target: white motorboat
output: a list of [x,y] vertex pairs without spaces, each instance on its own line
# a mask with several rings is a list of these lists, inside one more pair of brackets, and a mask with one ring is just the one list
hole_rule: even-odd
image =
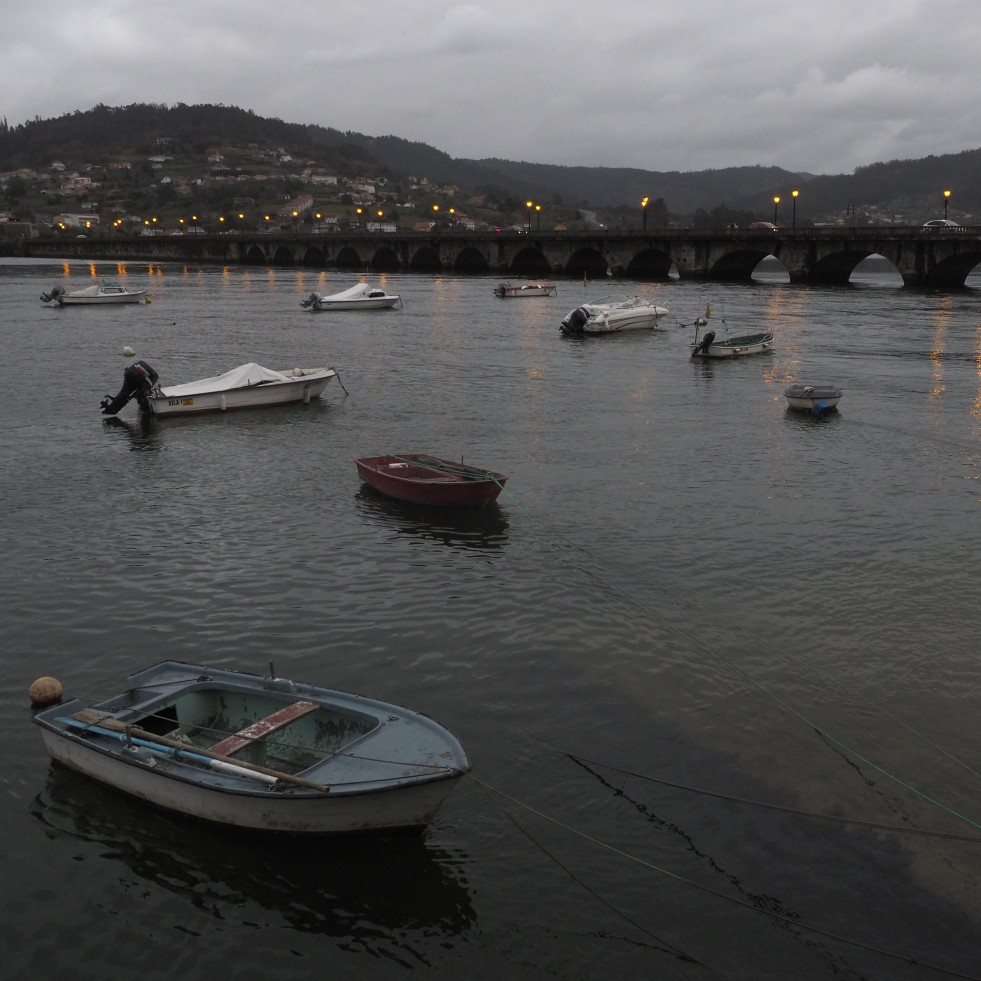
[[701,329],[707,326],[711,315],[711,308],[707,305],[705,315],[692,322],[695,329],[695,341],[690,345],[692,358],[733,358],[762,353],[772,349],[774,341],[773,332],[767,331],[730,335],[724,317],[722,321],[724,335],[720,338],[715,330],[700,334]]
[[129,677],[122,692],[94,705],[75,699],[56,703],[33,715],[51,758],[115,789],[180,814],[238,828],[294,834],[335,834],[424,830],[471,763],[453,733],[420,713],[385,702],[270,676],[265,677],[214,667],[166,661]]
[[159,386],[159,374],[146,361],[137,361],[125,369],[123,386],[115,397],[106,396],[101,405],[103,414],[114,416],[132,399],[136,399],[141,410],[156,417],[166,417],[270,406],[296,402],[308,403],[311,399],[319,397],[330,380],[336,377],[335,369],[328,367],[291,369],[280,371],[265,368],[255,363],[244,364],[222,374],[178,385]]
[[61,286],[56,286],[48,293],[42,293],[40,297],[41,301],[47,303],[53,302],[60,306],[133,303],[138,303],[147,300],[147,293],[146,289],[130,290],[119,283],[99,283],[76,291],[68,292]]
[[809,411],[818,415],[828,411],[835,410],[843,393],[839,387],[831,385],[796,384],[787,388],[784,393],[790,408]]
[[557,288],[551,283],[533,283],[518,285],[514,285],[510,283],[502,283],[493,289],[493,294],[500,298],[511,298],[541,296],[557,296]]
[[603,334],[658,327],[659,320],[669,313],[667,308],[656,305],[653,301],[636,296],[603,298],[578,306],[565,317],[560,326],[562,332],[569,335]]
[[400,294],[387,294],[385,290],[362,283],[335,294],[324,295],[315,291],[307,298],[301,302],[301,306],[315,311],[335,310],[384,309],[401,305]]

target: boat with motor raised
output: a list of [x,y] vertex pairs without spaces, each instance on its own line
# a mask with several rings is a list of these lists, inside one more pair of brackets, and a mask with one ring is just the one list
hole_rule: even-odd
[[401,306],[401,297],[397,294],[389,294],[381,288],[373,287],[366,283],[360,283],[348,289],[337,293],[327,295],[314,291],[305,299],[301,301],[301,306],[316,311],[334,310],[338,311],[394,308],[397,304]]
[[566,335],[598,335],[642,329],[652,329],[657,327],[660,320],[670,313],[668,309],[638,296],[602,298],[576,307],[561,321],[560,330]]
[[40,298],[43,303],[54,303],[59,306],[75,306],[138,303],[148,300],[146,289],[131,290],[121,284],[103,282],[73,291],[66,291],[64,287],[54,286],[50,292],[41,294]]
[[160,386],[158,373],[145,361],[140,360],[125,368],[123,385],[116,396],[105,396],[100,406],[104,415],[115,416],[131,399],[136,399],[141,411],[159,418],[271,406],[299,402],[307,403],[320,396],[329,382],[337,375],[332,367],[296,368],[280,371],[266,368],[254,362],[244,364],[218,375],[176,385]]
[[737,334],[729,334],[727,324],[724,317],[721,321],[724,333],[721,339],[716,331],[710,330],[702,334],[701,330],[707,326],[711,317],[711,306],[707,305],[705,314],[692,322],[695,332],[695,340],[690,344],[691,358],[733,358],[768,352],[772,349],[774,342],[774,335],[771,330]]
[[532,283],[517,285],[509,283],[500,283],[493,291],[494,295],[500,298],[513,298],[543,296],[557,296],[557,290],[555,285],[548,283]]

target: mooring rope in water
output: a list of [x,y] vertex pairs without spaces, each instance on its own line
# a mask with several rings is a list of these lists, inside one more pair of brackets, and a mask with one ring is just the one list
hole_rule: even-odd
[[[910,955],[889,950],[806,924],[797,919],[753,904],[687,878],[573,827],[481,780],[472,774],[468,775],[525,835],[567,874],[610,909],[660,943],[665,943],[633,919],[614,907],[586,885],[548,851],[500,804],[499,798],[575,836],[626,860],[746,910],[761,914],[787,927],[818,936],[857,949],[965,981],[981,981],[981,976],[968,974],[928,963]],[[677,948],[670,945],[670,951],[685,959],[709,967]]]
[[[658,623],[666,629],[684,638],[695,648],[718,661],[786,712],[806,725],[820,737],[866,765],[923,801],[980,830],[981,824],[937,800],[850,747],[804,715],[783,699],[769,690],[746,671],[696,638],[689,630],[669,622],[621,587],[610,583],[583,561],[579,561],[573,556],[572,560],[582,572],[601,586]],[[917,730],[898,719],[886,710],[832,679],[825,679],[859,697],[863,697],[867,704],[895,721],[921,741],[941,753],[976,777],[981,775],[966,763],[937,745]],[[591,559],[589,552],[581,546],[561,541],[549,532],[546,526],[505,489],[507,496],[515,505],[545,536],[553,546],[571,556],[576,551]]]
[[571,752],[555,746],[535,733],[525,731],[525,734],[539,742],[553,752],[588,770],[592,767],[599,767],[621,775],[694,795],[714,798],[730,803],[788,814],[794,816],[889,833],[910,835],[919,837],[981,844],[981,837],[920,829],[909,826],[900,826],[852,818],[751,799],[667,780],[624,768],[611,763]]

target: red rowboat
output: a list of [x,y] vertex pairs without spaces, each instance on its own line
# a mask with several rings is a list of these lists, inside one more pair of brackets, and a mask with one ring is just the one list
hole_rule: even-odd
[[397,499],[417,504],[456,507],[478,507],[496,500],[508,478],[504,475],[465,464],[422,454],[403,454],[363,458],[355,460],[361,480],[384,494]]

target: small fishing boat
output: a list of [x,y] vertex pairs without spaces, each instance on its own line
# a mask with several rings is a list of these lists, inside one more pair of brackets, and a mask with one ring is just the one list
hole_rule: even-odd
[[315,311],[332,310],[340,311],[347,310],[392,308],[397,304],[401,305],[400,295],[387,293],[382,289],[370,286],[366,283],[360,283],[350,288],[334,294],[324,295],[314,291],[305,300],[301,301],[301,306]]
[[266,368],[253,362],[241,365],[222,374],[176,385],[160,386],[158,373],[145,361],[140,360],[125,368],[123,386],[115,397],[105,396],[100,406],[104,415],[114,416],[134,397],[143,412],[161,418],[165,417],[271,406],[297,402],[309,403],[311,399],[319,397],[330,380],[336,377],[335,369],[329,367],[288,369],[281,371]]
[[771,331],[764,331],[734,335],[730,335],[724,317],[722,323],[725,332],[723,337],[719,338],[716,331],[710,331],[700,334],[701,329],[707,326],[711,315],[710,304],[706,309],[704,316],[697,318],[692,325],[695,329],[695,340],[690,346],[692,358],[733,358],[762,353],[772,349],[775,337]]
[[76,698],[45,707],[33,715],[52,759],[132,796],[191,817],[245,829],[305,834],[336,834],[425,829],[459,778],[471,769],[468,758],[457,738],[438,723],[415,711],[381,701],[282,679],[166,660],[128,678],[123,692],[92,706]]
[[508,478],[504,475],[465,464],[424,454],[404,454],[361,458],[355,461],[362,481],[387,496],[411,503],[449,507],[479,507],[496,500]]
[[843,393],[841,389],[832,385],[820,385],[796,384],[787,388],[784,393],[791,409],[806,410],[818,415],[835,410]]
[[560,330],[567,335],[606,334],[641,329],[652,329],[657,327],[660,320],[669,313],[667,309],[639,296],[622,298],[609,297],[575,307],[561,322]]
[[493,289],[494,295],[500,298],[510,298],[540,296],[557,296],[557,289],[553,284],[545,283],[534,283],[519,285],[515,285],[508,283],[502,283]]
[[130,290],[121,284],[104,282],[68,293],[62,286],[56,286],[48,293],[42,293],[40,297],[41,301],[47,303],[53,302],[60,306],[107,304],[138,303],[147,300],[147,293],[146,289]]

